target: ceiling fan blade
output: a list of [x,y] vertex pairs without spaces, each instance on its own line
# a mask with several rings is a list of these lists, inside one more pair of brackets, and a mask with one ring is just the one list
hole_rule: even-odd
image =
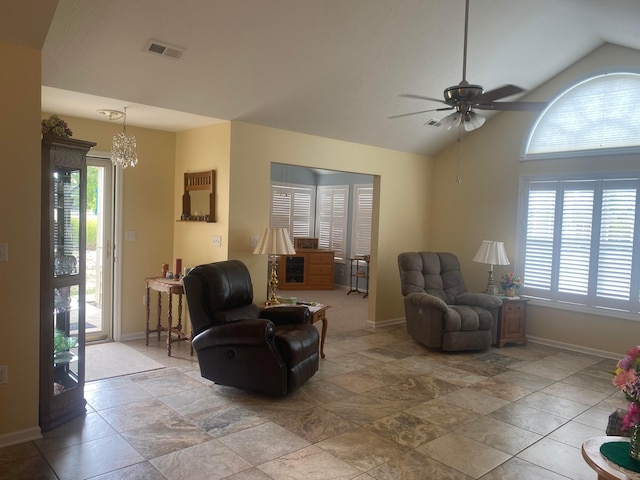
[[476,109],[485,110],[508,111],[540,111],[547,107],[548,103],[544,102],[495,102],[487,104],[474,104],[472,107]]
[[477,103],[486,103],[494,101],[498,99],[514,95],[526,91],[518,86],[512,85],[505,85],[503,86],[483,93],[475,97],[473,101]]
[[393,119],[398,118],[415,115],[434,111],[447,110],[451,109],[452,107],[451,108],[439,109],[431,109],[427,110],[408,113],[390,116],[386,118],[390,119]]
[[442,99],[437,99],[429,97],[412,94],[400,94],[399,97],[418,99],[423,100],[434,101],[440,103],[447,103]]

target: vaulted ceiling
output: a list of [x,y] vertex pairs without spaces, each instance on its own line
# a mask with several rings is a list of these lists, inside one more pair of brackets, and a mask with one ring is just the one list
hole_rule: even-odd
[[[403,151],[434,155],[458,137],[456,131],[425,125],[428,120],[441,118],[450,112],[433,112],[391,120],[388,116],[443,106],[434,102],[399,97],[403,92],[441,98],[444,88],[461,82],[465,0],[59,0],[42,49],[43,111],[99,119],[98,109],[128,107],[128,124],[177,131],[222,120],[235,120]],[[514,84],[531,91],[601,45],[608,42],[640,50],[640,0],[470,0],[467,79],[489,90],[505,84]],[[145,48],[151,39],[183,50],[179,59],[146,52]],[[42,27],[23,19],[22,24],[40,31]],[[15,28],[15,35],[24,35],[23,29]]]

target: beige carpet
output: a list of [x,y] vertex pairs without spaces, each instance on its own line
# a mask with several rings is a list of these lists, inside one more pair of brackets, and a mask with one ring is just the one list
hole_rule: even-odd
[[104,343],[89,345],[86,347],[85,382],[159,369],[166,367],[132,348],[124,344],[117,342]]
[[328,336],[339,333],[368,328],[371,326],[368,322],[368,308],[369,298],[363,298],[363,295],[354,293],[347,295],[348,287],[336,286],[334,290],[317,290],[309,291],[299,290],[280,290],[277,292],[278,296],[287,297],[296,297],[298,301],[312,301],[332,306],[326,314],[328,322],[327,333]]

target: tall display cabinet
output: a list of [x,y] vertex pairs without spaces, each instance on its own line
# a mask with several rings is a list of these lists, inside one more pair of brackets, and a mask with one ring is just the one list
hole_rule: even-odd
[[85,345],[86,195],[87,176],[86,163],[86,154],[96,143],[43,133],[42,143],[41,244],[40,332],[40,426],[42,431],[48,431],[86,412],[84,396],[85,361]]

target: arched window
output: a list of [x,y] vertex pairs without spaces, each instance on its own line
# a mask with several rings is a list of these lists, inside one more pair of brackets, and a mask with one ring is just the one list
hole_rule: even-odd
[[[521,179],[517,262],[524,274],[525,294],[541,301],[554,302],[559,308],[584,309],[609,315],[637,317],[640,312],[640,116],[635,105],[640,95],[640,75],[632,73],[609,73],[581,82],[562,93],[541,114],[534,125],[523,150],[523,160],[556,159],[561,163],[568,156],[576,158],[591,156],[602,166],[601,173],[527,176]],[[625,154],[638,159],[638,170],[634,172],[607,171],[614,154]]]
[[640,74],[630,73],[608,73],[580,82],[559,95],[538,118],[525,145],[523,160],[541,158],[558,157],[569,154],[573,156],[588,152],[602,154],[606,152],[624,152],[640,150],[640,116],[637,105],[640,92]]

